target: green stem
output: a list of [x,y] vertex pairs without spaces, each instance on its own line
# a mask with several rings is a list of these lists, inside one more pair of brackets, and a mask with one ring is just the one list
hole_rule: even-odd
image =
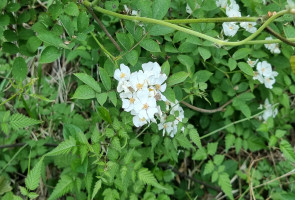
[[115,57],[101,44],[96,37],[92,31],[91,34],[93,38],[99,46],[107,56],[108,57],[112,59],[113,60],[115,60]]
[[0,173],[1,175],[2,173],[10,164],[18,155],[22,150],[28,146],[28,144],[25,144],[24,146],[19,149],[9,161],[1,170]]
[[174,24],[180,24],[197,23],[210,23],[227,22],[256,22],[260,19],[263,19],[260,17],[220,17],[218,18],[209,18],[191,19],[177,19],[167,20],[163,20],[164,22],[168,22]]
[[[165,26],[197,37],[210,41],[221,46],[227,45],[230,46],[237,46],[246,44],[257,36],[272,22],[277,18],[285,14],[290,13],[294,14],[293,10],[284,10],[279,12],[268,19],[265,22],[256,32],[252,34],[248,37],[241,41],[233,42],[229,42],[222,40],[220,40],[202,33],[198,32],[185,28],[179,26],[171,23],[160,20],[149,18],[136,16],[132,16],[124,15],[107,10],[97,6],[93,6],[93,9],[99,12],[116,17],[123,19],[129,20],[142,21],[142,22],[156,24]],[[86,0],[82,3],[87,6],[91,6],[90,2]],[[292,41],[291,39],[288,40]],[[273,41],[270,42],[274,43]]]
[[222,127],[209,133],[205,135],[200,137],[200,139],[203,139],[212,135],[218,132],[231,126],[245,121],[249,120],[258,116],[264,113],[266,111],[264,110],[256,114],[251,116],[248,118],[246,118],[233,122]]

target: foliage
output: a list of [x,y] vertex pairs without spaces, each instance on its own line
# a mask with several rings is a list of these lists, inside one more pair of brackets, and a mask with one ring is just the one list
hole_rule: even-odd
[[[231,9],[220,6],[222,2],[227,4],[234,1],[196,0],[148,0],[140,1],[132,0],[80,1],[68,0],[56,1],[52,0],[24,1],[0,0],[0,7],[0,167],[0,198],[4,200],[35,199],[150,199],[267,199],[295,199],[294,183],[295,79],[294,53],[295,31],[294,24],[295,4],[291,1],[236,0],[242,16],[250,17],[230,18]],[[122,108],[124,96],[119,91],[118,82],[114,74],[124,63],[132,73],[142,70],[143,63],[158,62],[161,67],[161,73],[165,78],[166,90],[161,93],[168,101],[157,100],[163,130],[159,130],[159,122],[151,121],[141,127],[134,127],[134,115]],[[226,28],[221,24],[232,20],[239,30],[230,37]],[[164,134],[168,124],[179,120],[174,129],[176,134]],[[239,22],[247,21],[258,30],[252,33]],[[266,40],[272,31],[277,33],[279,40]],[[129,85],[125,90],[131,90]]]

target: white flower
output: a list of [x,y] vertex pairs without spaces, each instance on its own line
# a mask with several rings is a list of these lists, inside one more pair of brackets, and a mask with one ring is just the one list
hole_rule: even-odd
[[114,74],[114,78],[119,81],[121,81],[128,80],[130,76],[130,71],[129,67],[123,64],[120,64],[120,69],[116,69]]
[[255,33],[257,30],[258,29],[254,26],[258,23],[254,22],[241,22],[240,25],[242,27],[247,31],[251,33]]
[[279,74],[275,71],[273,71],[270,76],[264,77],[263,82],[266,88],[272,89],[274,87],[272,86],[275,82],[275,77]]
[[[124,9],[126,13],[130,13],[130,10],[127,5],[124,5]],[[131,10],[131,15],[135,15],[134,16],[138,15],[138,12],[135,10]]]
[[137,97],[136,98],[136,93],[127,93],[127,97],[123,98],[121,96],[122,100],[122,108],[127,112],[129,112],[133,110],[134,109],[134,105],[138,102],[136,101],[139,101]]
[[140,127],[148,123],[148,122],[145,118],[141,118],[138,116],[134,116],[133,119],[133,123],[136,127]]
[[247,62],[253,69],[256,64],[257,64],[258,60],[257,58],[255,61],[252,61],[249,57]]
[[253,80],[257,80],[261,83],[265,82],[264,81],[264,77],[263,79],[262,73],[261,75],[258,71],[254,71],[254,73]]
[[141,69],[140,71],[132,73],[130,77],[130,84],[133,90],[136,91],[141,90],[145,88],[147,88],[147,79],[146,81],[147,77],[146,75]]
[[[271,53],[275,54],[279,54],[281,52],[279,48],[279,44],[277,43],[273,43],[269,44],[264,44],[265,47],[269,50],[270,50]],[[271,40],[274,38],[270,37],[266,37],[268,38],[265,38],[265,40]]]
[[237,26],[236,23],[232,22],[225,22],[221,25],[223,26],[224,33],[226,36],[230,36],[233,37],[237,32],[239,28],[238,24]]
[[273,109],[272,105],[270,104],[268,99],[266,99],[264,105],[260,105],[259,108],[259,109],[263,109],[264,108],[265,110],[263,114],[261,115],[263,116],[259,116],[260,121],[261,120],[263,119],[264,121],[268,121],[266,120],[271,117],[276,118],[274,117],[278,114],[278,110],[277,108]]
[[228,0],[216,0],[216,3],[217,7],[226,8],[227,6]]
[[157,100],[153,97],[149,97],[149,93],[148,89],[145,89],[137,92],[138,101],[136,101],[134,105],[134,110],[139,114],[137,115],[141,118],[145,118],[148,121],[155,121],[154,115],[158,112],[156,101]]
[[257,64],[257,68],[258,72],[264,76],[271,76],[272,72],[272,68],[270,64],[268,62],[264,61],[262,62],[258,62]]
[[241,12],[239,10],[233,9],[232,9],[228,6],[226,9],[226,15],[229,17],[241,17]]

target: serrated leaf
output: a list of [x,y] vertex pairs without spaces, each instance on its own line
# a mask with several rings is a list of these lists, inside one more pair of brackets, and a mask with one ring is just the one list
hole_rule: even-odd
[[280,149],[282,152],[285,158],[290,161],[295,163],[295,156],[294,149],[288,141],[284,140],[283,139],[280,143]]
[[162,94],[170,101],[174,103],[175,103],[175,94],[172,88],[169,87],[167,88],[166,89]]
[[148,185],[151,185],[160,189],[167,189],[165,188],[159,184],[153,174],[146,168],[141,168],[138,172],[138,179]]
[[12,127],[12,128],[17,129],[18,129],[34,125],[41,123],[41,121],[27,117],[21,114],[17,113],[15,114],[14,114],[10,117],[10,121],[9,122]]
[[44,30],[40,32],[39,32],[37,36],[40,40],[47,44],[57,47],[60,47],[68,49],[70,48],[68,47],[63,43],[62,39],[53,33],[49,31],[44,31]]
[[69,3],[66,5],[65,5],[64,9],[65,13],[69,15],[70,16],[78,16],[79,14],[79,9],[77,5],[75,3],[71,2]]
[[59,198],[72,190],[74,186],[74,182],[72,178],[70,176],[64,175],[65,176],[61,176],[60,180],[58,182],[53,191],[48,199],[49,200],[54,200]]
[[0,195],[2,195],[12,190],[12,187],[10,185],[10,181],[5,178],[4,176],[0,176]]
[[41,170],[43,162],[43,158],[45,157],[42,157],[35,166],[29,173],[25,180],[26,187],[30,190],[35,190],[39,185],[40,180],[41,176]]
[[39,62],[41,64],[47,63],[51,63],[58,59],[61,55],[61,53],[56,47],[52,46],[49,46],[47,47],[42,51],[41,56]]
[[187,137],[182,134],[178,134],[180,135],[176,136],[176,139],[180,145],[181,146],[184,148],[188,149],[192,148],[192,144],[190,142],[187,138]]
[[213,162],[210,160],[209,162],[208,160],[208,164],[207,162],[204,169],[203,175],[205,175],[209,174],[213,172],[215,167],[214,166]]
[[207,151],[209,155],[214,155],[216,153],[218,145],[218,142],[214,142],[216,143],[208,143],[207,146]]
[[224,173],[223,173],[219,175],[218,184],[221,188],[224,193],[226,194],[229,199],[233,200],[232,188],[228,174]]
[[237,60],[248,57],[249,54],[251,53],[252,49],[248,48],[242,48],[238,49],[233,55],[232,58],[235,60]]
[[194,76],[198,77],[197,78],[196,81],[200,83],[201,82],[205,82],[209,80],[209,79],[213,74],[213,73],[206,70],[200,70],[196,72]]
[[24,58],[20,57],[16,57],[18,58],[15,58],[13,63],[12,70],[12,74],[14,79],[20,82],[21,82],[26,78],[27,74],[28,71],[26,62],[25,62]]
[[194,128],[189,130],[189,134],[190,138],[193,142],[194,143],[198,146],[196,147],[202,148],[202,146],[199,134],[197,130],[197,129]]
[[171,1],[169,0],[155,0],[153,3],[152,9],[153,17],[153,18],[157,19],[161,19],[165,16],[168,11],[170,4]]
[[109,91],[111,88],[111,80],[108,74],[105,70],[106,69],[104,69],[100,67],[99,70],[99,72],[100,78],[106,90]]
[[158,43],[151,39],[144,39],[140,44],[141,47],[150,52],[161,52],[160,47]]
[[170,72],[170,65],[168,61],[168,60],[164,62],[161,67],[161,72],[165,74],[166,74],[167,78],[169,76]]
[[106,108],[100,106],[100,107],[97,108],[98,112],[102,118],[106,121],[111,124],[112,122],[109,112]]
[[115,91],[110,91],[108,94],[110,100],[113,104],[115,107],[117,104],[117,96]]
[[89,86],[95,91],[99,93],[101,92],[101,89],[97,81],[91,76],[87,74],[83,73],[75,73],[74,75],[80,80],[84,83]]
[[80,85],[76,90],[72,98],[81,99],[90,99],[95,98],[95,92],[90,86],[86,85]]
[[198,50],[201,56],[205,61],[211,57],[211,52],[207,49],[202,47],[198,47]]
[[102,179],[98,180],[95,184],[92,195],[92,198],[90,199],[94,199],[94,198],[100,189],[101,187],[101,180]]
[[108,93],[102,93],[98,94],[97,92],[96,97],[96,98],[98,102],[102,107],[103,105],[106,101],[108,96]]
[[46,154],[46,156],[52,156],[63,155],[69,153],[72,149],[72,148],[76,146],[76,142],[75,140],[71,138],[72,139],[66,140],[62,142],[55,148],[51,151]]
[[248,75],[253,76],[254,76],[253,68],[248,64],[244,62],[240,62],[239,61],[238,66],[242,72],[243,72]]
[[232,134],[227,134],[225,137],[225,146],[227,152],[233,145],[235,141],[235,136]]
[[187,73],[183,71],[179,72],[178,72],[169,77],[167,81],[167,85],[170,86],[171,86],[184,82],[188,76],[188,73]]

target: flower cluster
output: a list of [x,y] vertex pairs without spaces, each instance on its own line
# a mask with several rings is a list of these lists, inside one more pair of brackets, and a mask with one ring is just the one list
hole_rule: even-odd
[[[159,64],[155,62],[150,62],[142,64],[142,70],[137,71],[131,73],[129,67],[123,64],[120,65],[120,69],[116,69],[114,74],[114,78],[119,81],[117,88],[117,90],[120,94],[120,98],[122,99],[122,107],[126,112],[130,112],[133,116],[133,122],[136,127],[139,127],[152,122],[156,123],[158,118],[160,120],[167,134],[173,137],[177,131],[175,131],[175,125],[177,125],[179,121],[182,121],[183,117],[183,110],[178,104],[174,104],[168,101],[166,97],[162,94],[166,89],[166,84],[165,82],[167,78],[166,74],[161,73],[161,68]],[[170,129],[170,123],[166,128],[165,122],[167,115],[161,111],[160,106],[156,105],[159,100],[166,102],[166,105],[174,105],[170,112],[171,115],[175,115],[175,117],[178,122],[173,122]],[[178,111],[178,115],[176,117],[176,111]]]
[[[163,130],[163,137],[166,133],[171,136],[169,137],[174,137],[178,129],[178,126],[179,122],[182,122],[184,118],[184,112],[181,106],[179,106],[179,102],[177,100],[175,104],[169,101],[166,101],[166,109],[167,113],[170,109],[169,115],[174,117],[173,121],[171,121],[167,122],[167,114],[164,113],[161,117],[160,115],[160,123],[158,124],[158,128],[159,130]],[[181,131],[184,131],[184,127],[183,128],[182,126]]]
[[260,104],[261,105],[257,108],[260,109],[265,109],[264,113],[260,116],[259,115],[259,120],[263,120],[262,119],[265,121],[267,121],[267,119],[271,117],[275,118],[275,117],[278,113],[278,109],[276,108],[274,109],[272,105],[270,103],[268,99],[266,99],[264,105]]
[[[217,6],[225,9],[227,17],[241,17],[241,13],[239,10],[239,5],[233,0],[227,1],[229,0],[217,0],[216,3]],[[225,22],[222,24],[224,33],[227,36],[233,37],[237,32],[239,29],[239,25],[235,22]],[[257,31],[257,30],[256,26],[255,28],[256,22],[241,22],[240,25],[243,28],[247,31],[251,33],[253,33]]]
[[[277,43],[273,43],[269,44],[264,44],[265,47],[269,50],[270,50],[271,53],[275,54],[279,54],[281,52],[279,48],[279,44]],[[270,37],[265,38],[265,40],[271,40],[273,39],[270,35]]]
[[256,69],[257,67],[257,71],[254,71],[254,75],[253,78],[254,80],[258,80],[260,83],[264,84],[266,88],[272,89],[275,82],[275,78],[278,74],[278,72],[272,70],[272,66],[267,62],[266,61],[258,62],[258,60],[254,61],[252,61],[249,59],[248,58],[248,63],[252,63],[252,65],[250,64],[248,64],[252,67],[254,67],[257,62]]

